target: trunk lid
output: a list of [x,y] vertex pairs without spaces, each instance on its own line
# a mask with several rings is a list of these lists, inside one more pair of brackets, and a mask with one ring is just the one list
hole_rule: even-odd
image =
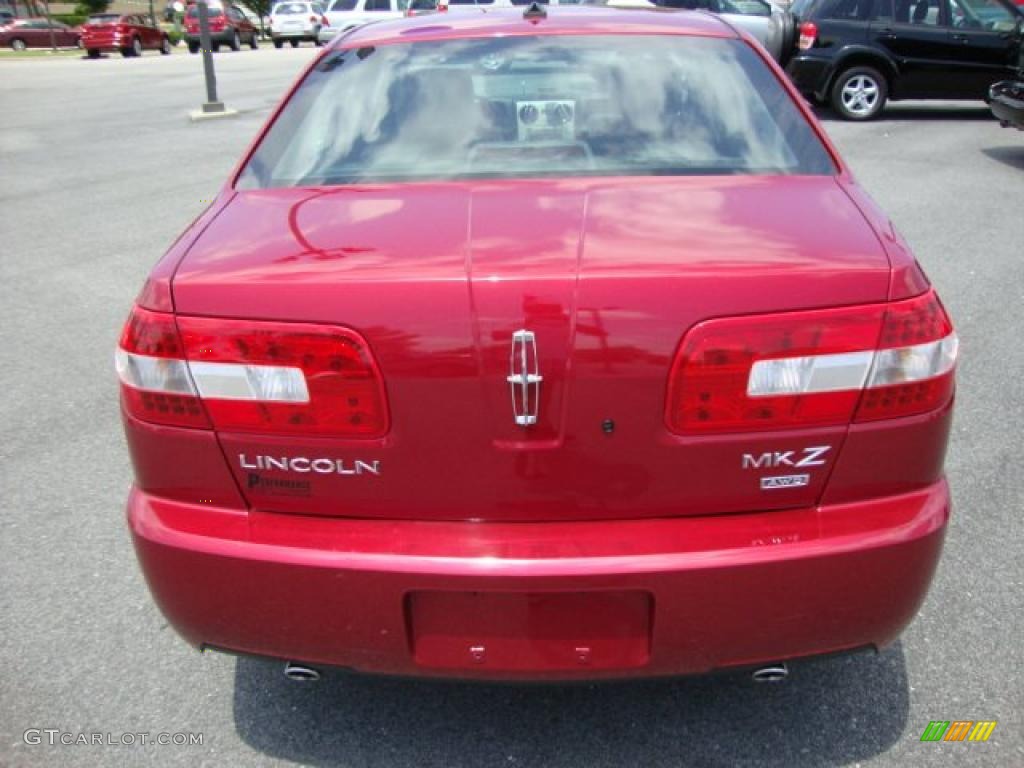
[[[240,486],[255,509],[363,517],[502,520],[585,519],[694,515],[805,506],[816,502],[845,434],[845,427],[683,438],[669,433],[664,420],[667,379],[678,344],[691,325],[711,317],[885,301],[889,282],[889,261],[861,214],[832,177],[734,177],[415,184],[239,192],[189,251],[172,281],[176,310],[183,314],[331,323],[353,328],[365,337],[383,373],[391,415],[391,431],[380,441],[218,434]],[[763,491],[742,457],[828,446],[806,486]],[[533,333],[540,383],[536,425],[517,425],[508,375],[523,349],[513,335],[522,329]],[[297,473],[262,466],[264,458],[329,458],[351,473]]]

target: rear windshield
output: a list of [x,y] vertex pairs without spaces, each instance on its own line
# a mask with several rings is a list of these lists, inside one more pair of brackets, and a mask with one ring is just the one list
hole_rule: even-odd
[[328,55],[306,78],[250,159],[238,180],[240,188],[328,185],[375,181],[603,175],[781,174],[830,174],[836,171],[829,155],[786,91],[752,48],[741,40],[670,36],[540,36],[397,44],[340,51]]
[[[222,16],[223,12],[221,8],[208,7],[208,18],[216,18]],[[187,12],[187,18],[193,19],[198,18],[199,14],[198,5],[192,5]]]
[[97,25],[117,23],[121,17],[119,14],[102,14],[88,17],[87,22],[88,24]]
[[356,7],[358,0],[335,0],[335,2],[329,6],[331,11],[351,11]]
[[287,3],[276,6],[272,11],[273,15],[292,15],[309,13],[310,9],[308,5],[301,3]]

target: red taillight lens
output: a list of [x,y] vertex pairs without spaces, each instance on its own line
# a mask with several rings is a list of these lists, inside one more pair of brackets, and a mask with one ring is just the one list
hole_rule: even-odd
[[667,401],[667,421],[673,432],[701,434],[843,424],[852,421],[892,417],[923,412],[943,405],[951,395],[957,341],[949,320],[932,291],[914,299],[893,304],[718,319],[700,323],[686,335],[673,366]]
[[811,22],[804,22],[800,25],[799,32],[798,48],[801,50],[807,50],[813,47],[816,41],[818,30],[817,25]]
[[210,423],[206,417],[184,360],[183,350],[173,316],[169,314],[152,312],[135,306],[124,328],[115,357],[116,368],[120,378],[123,403],[128,413],[141,420],[156,423],[192,427],[209,427]]
[[[173,317],[136,308],[126,327],[118,355],[118,369],[129,406],[148,392],[191,394],[200,413],[206,412],[215,428],[231,431],[352,437],[379,437],[388,429],[386,399],[380,374],[364,341],[352,331],[331,326],[186,317]],[[209,426],[204,413],[202,422],[171,421],[129,407],[129,412],[141,419],[192,426]],[[159,366],[175,369],[163,379],[146,373]],[[125,340],[137,337],[148,343],[126,346]]]
[[894,304],[887,309],[871,375],[856,415],[856,421],[867,421],[923,413],[944,405],[952,395],[954,386],[953,371],[958,351],[958,340],[948,316],[934,292],[928,292],[922,296]]
[[329,20],[326,16],[322,16],[324,17],[321,17],[320,22],[322,26],[330,26]]

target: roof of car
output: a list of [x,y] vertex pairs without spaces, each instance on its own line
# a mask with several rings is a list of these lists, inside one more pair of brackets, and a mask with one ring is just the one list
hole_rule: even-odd
[[738,37],[736,31],[713,14],[656,8],[642,9],[581,6],[544,6],[547,13],[543,18],[528,18],[523,15],[528,6],[488,10],[481,14],[430,14],[409,18],[376,22],[359,27],[349,34],[339,36],[333,47],[352,47],[431,40],[507,36],[562,35],[663,35],[667,34],[715,37]]

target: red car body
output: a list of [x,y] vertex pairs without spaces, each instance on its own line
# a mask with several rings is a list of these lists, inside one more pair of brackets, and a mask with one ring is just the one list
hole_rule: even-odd
[[82,47],[86,49],[90,57],[95,58],[102,52],[121,52],[125,57],[140,56],[146,50],[158,50],[165,54],[170,54],[170,42],[163,30],[151,23],[148,17],[141,15],[98,14],[93,16],[81,27],[82,39]]
[[[209,8],[209,22],[212,48],[217,51],[223,43],[237,51],[244,43],[255,49],[258,47],[259,29],[234,5]],[[191,53],[198,53],[200,49],[200,28],[197,5],[189,4],[184,21],[186,43]]]
[[[312,346],[303,360],[312,398],[352,427],[347,438],[316,433],[321,422],[281,406],[155,393],[122,383],[124,425],[136,475],[127,514],[138,556],[155,599],[175,628],[195,646],[392,674],[514,679],[555,679],[690,674],[887,645],[910,623],[926,593],[939,557],[951,505],[942,467],[952,413],[952,367],[923,383],[808,397],[838,405],[846,417],[729,425],[763,413],[713,411],[725,427],[705,428],[703,393],[689,401],[717,335],[755,337],[774,324],[799,331],[818,318],[845,318],[865,334],[848,344],[881,365],[882,350],[921,339],[955,339],[948,319],[906,245],[850,174],[782,72],[750,41],[835,161],[836,174],[819,177],[745,176],[532,179],[238,190],[232,180],[154,268],[122,337],[119,355],[152,356],[175,370],[192,369],[259,347],[262,361],[285,360],[281,347],[330,334],[345,356],[330,365],[351,371],[351,397],[324,405]],[[497,36],[676,35],[735,37],[734,31],[713,17],[595,9],[558,13],[525,19],[520,12],[366,26],[326,51],[390,45],[415,26],[419,41]],[[530,371],[542,372],[536,420],[528,429],[514,419],[508,388],[529,398]]]
[[52,22],[52,38],[50,22],[44,18],[31,18],[29,19],[14,19],[0,25],[0,47],[8,47],[18,50],[30,48],[49,48],[53,45],[60,47],[78,47],[80,35],[79,31],[59,22]]

